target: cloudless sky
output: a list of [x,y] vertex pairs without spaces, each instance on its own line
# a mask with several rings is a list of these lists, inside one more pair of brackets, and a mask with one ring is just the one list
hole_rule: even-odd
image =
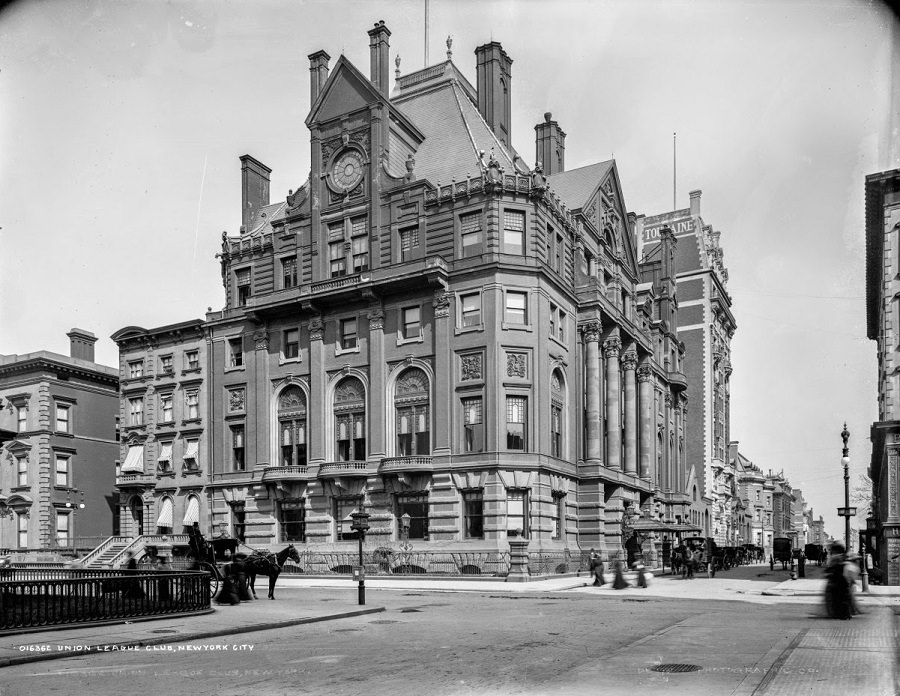
[[[534,127],[549,110],[566,133],[567,169],[616,157],[628,210],[649,215],[688,206],[688,191],[702,189],[701,216],[721,234],[738,329],[732,347],[731,433],[744,455],[764,470],[783,471],[837,537],[844,533],[835,509],[843,503],[840,432],[845,420],[851,432],[851,485],[870,463],[869,427],[877,417],[877,346],[865,336],[864,175],[900,166],[896,136],[897,75],[891,73],[897,37],[895,19],[877,2],[499,0],[430,0],[429,64],[444,60],[451,35],[453,60],[474,84],[476,46],[497,39],[512,58],[513,143],[528,164],[534,164]],[[425,0],[334,2],[323,0],[38,0],[7,4],[0,14],[0,353],[68,352],[67,330],[78,326],[96,333],[98,362],[119,364],[112,333],[128,325],[151,327],[197,318],[225,303],[217,254],[223,230],[235,235],[240,225],[240,155],[249,153],[272,168],[272,202],[302,185],[308,175],[309,53],[324,48],[335,62],[341,54],[369,74],[368,28],[382,18],[391,31],[391,65],[399,52],[403,74],[425,65]],[[677,174],[673,185],[673,132],[677,132]]]

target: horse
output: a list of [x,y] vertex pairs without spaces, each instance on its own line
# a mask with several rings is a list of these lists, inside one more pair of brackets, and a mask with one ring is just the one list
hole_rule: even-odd
[[299,563],[300,559],[297,549],[292,544],[276,553],[265,551],[256,551],[243,560],[248,586],[254,598],[257,598],[254,587],[256,575],[267,575],[269,580],[268,598],[274,600],[274,589],[277,579],[283,568],[285,562],[289,559]]

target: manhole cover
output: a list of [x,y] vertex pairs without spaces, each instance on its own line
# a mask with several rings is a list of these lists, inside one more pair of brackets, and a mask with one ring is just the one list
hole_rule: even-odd
[[419,609],[411,608],[407,608],[405,609],[401,609],[400,612],[403,613],[419,613],[422,611]]
[[177,630],[169,629],[156,629],[150,631],[151,633],[162,634],[173,634],[178,632]]
[[657,665],[652,667],[651,671],[670,673],[694,672],[702,669],[700,665],[672,663],[671,663]]

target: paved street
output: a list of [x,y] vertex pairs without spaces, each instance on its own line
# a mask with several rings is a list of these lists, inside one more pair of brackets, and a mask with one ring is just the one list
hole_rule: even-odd
[[[894,694],[892,667],[895,659],[897,621],[892,602],[866,597],[864,614],[847,623],[822,619],[818,597],[763,596],[762,591],[787,577],[786,573],[759,566],[731,570],[714,580],[655,579],[656,590],[753,594],[753,602],[656,596],[634,588],[621,592],[585,587],[559,591],[510,592],[500,583],[496,589],[462,592],[368,589],[368,605],[384,607],[385,612],[285,628],[13,666],[2,670],[1,696],[43,694],[89,690],[96,696],[119,694],[124,690],[224,696],[271,694],[399,695],[424,693],[437,695],[494,694],[501,695],[667,693],[776,695],[781,694]],[[282,606],[325,604],[352,610],[353,589],[285,587],[278,592]],[[654,665],[693,665],[697,671],[682,673],[656,672]],[[34,640],[52,643],[52,634],[33,634]]]

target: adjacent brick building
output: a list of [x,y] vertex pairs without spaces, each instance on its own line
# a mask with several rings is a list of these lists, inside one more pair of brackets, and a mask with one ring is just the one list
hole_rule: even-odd
[[118,370],[94,362],[94,334],[80,329],[70,331],[71,354],[67,356],[45,351],[19,355],[0,355],[0,502],[0,547],[12,551],[43,551],[66,552],[93,547],[112,533],[116,503],[115,484],[115,463],[117,456]]

